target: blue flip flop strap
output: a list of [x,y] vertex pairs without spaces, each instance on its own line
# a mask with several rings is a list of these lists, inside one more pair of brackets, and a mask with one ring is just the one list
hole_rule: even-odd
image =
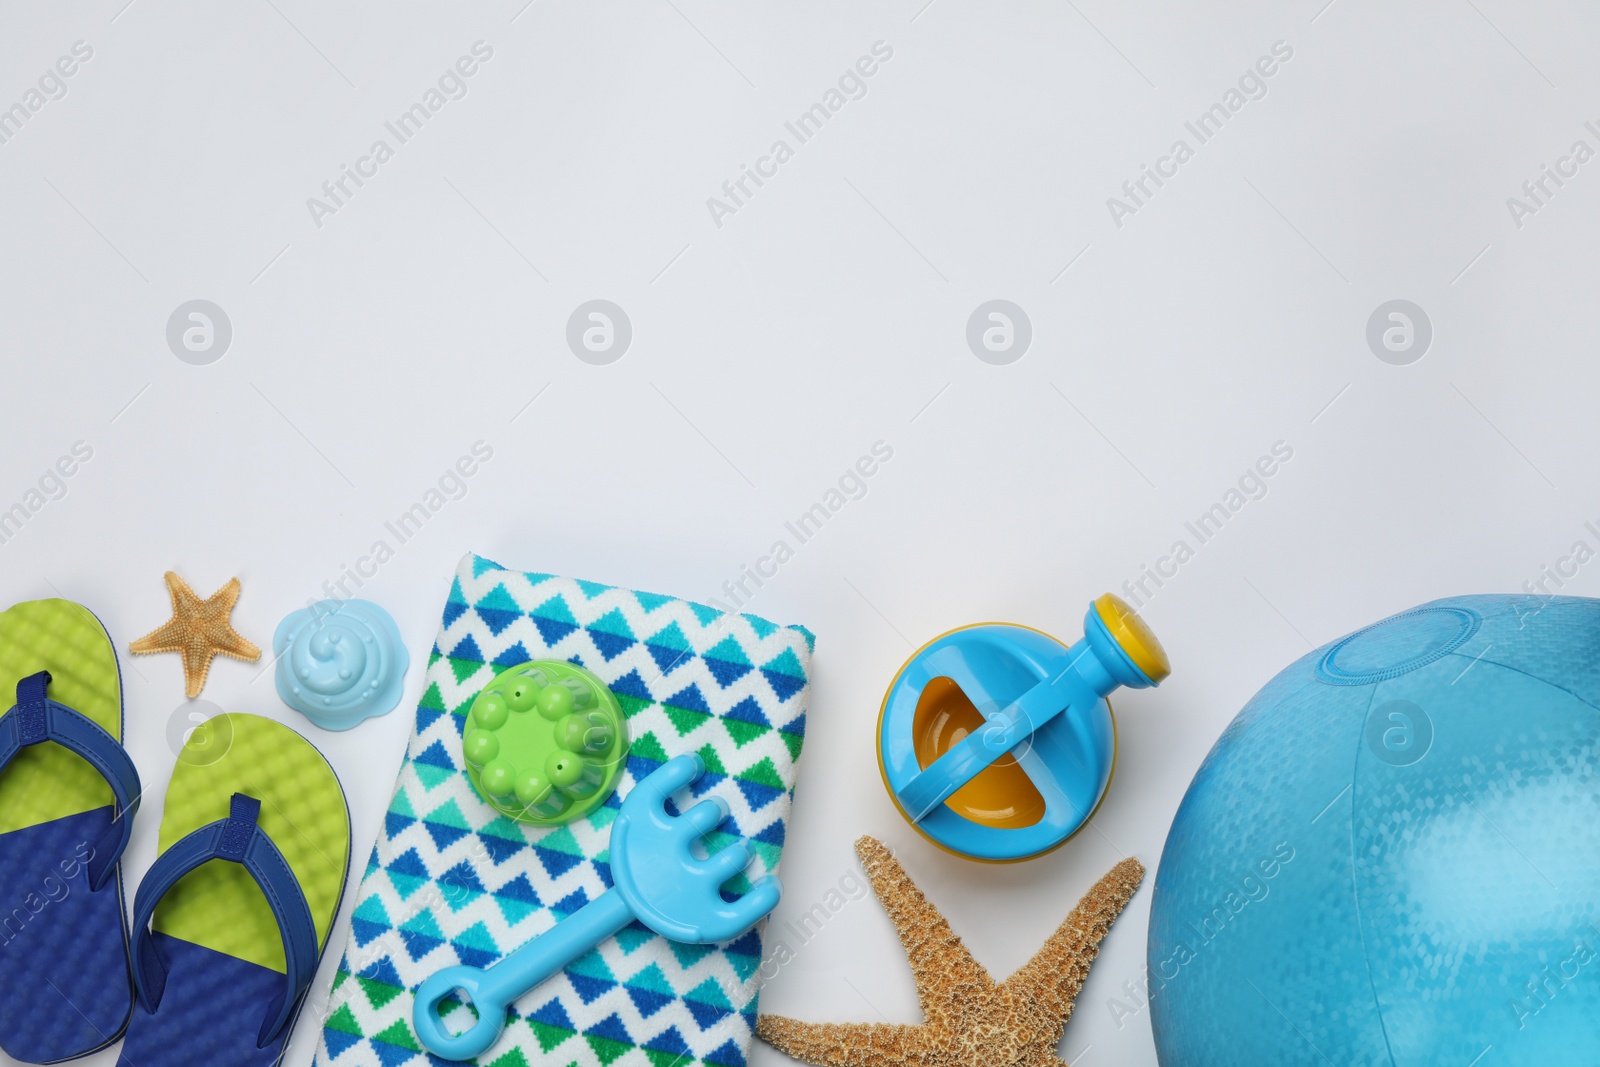
[[17,682],[17,703],[0,718],[0,771],[24,748],[47,741],[57,743],[83,758],[107,780],[114,795],[113,823],[94,844],[87,868],[90,891],[98,891],[110,878],[129,841],[142,790],[137,769],[121,744],[99,725],[73,709],[46,697],[51,675],[43,670]]
[[184,876],[214,858],[241,864],[260,886],[269,904],[283,940],[287,970],[285,985],[269,1006],[258,1036],[258,1047],[266,1047],[292,1020],[296,1005],[315,977],[318,957],[318,938],[311,910],[289,864],[258,823],[260,801],[239,792],[232,795],[230,817],[199,828],[169,847],[150,868],[136,894],[133,933],[134,982],[140,1005],[153,1014],[162,999],[168,969],[153,941],[150,924],[158,901]]

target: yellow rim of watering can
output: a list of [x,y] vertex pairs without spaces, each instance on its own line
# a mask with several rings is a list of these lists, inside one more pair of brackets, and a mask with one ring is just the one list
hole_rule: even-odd
[[[920,836],[940,850],[963,859],[987,864],[1002,865],[1025,862],[1052,853],[1066,844],[1088,827],[1109,794],[1114,781],[1120,752],[1115,712],[1107,699],[1112,726],[1112,760],[1105,787],[1099,799],[1080,825],[1060,841],[1038,852],[1024,856],[1002,859],[979,857],[950,847],[933,837],[907,815],[889,782],[881,743],[875,743],[880,777],[891,801],[902,817]],[[987,626],[1009,626],[1031,631],[1060,643],[1059,639],[1043,630],[1023,624],[993,621],[986,621],[955,627],[935,636],[916,649],[891,679],[881,703],[874,738],[881,737],[889,697],[906,668],[931,645],[949,635],[968,629]],[[1150,673],[1133,650],[1123,643],[1121,633],[1102,609],[1102,616],[1118,641],[1140,669]],[[1145,626],[1143,631],[1159,654],[1162,666],[1166,663],[1165,653]],[[1109,598],[1132,614],[1132,610],[1111,594],[1106,594],[1101,600]],[[1135,621],[1143,628],[1143,622],[1134,614]]]

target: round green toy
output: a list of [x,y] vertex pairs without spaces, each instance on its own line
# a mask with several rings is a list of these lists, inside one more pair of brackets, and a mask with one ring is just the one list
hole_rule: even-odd
[[600,679],[581,667],[558,661],[531,661],[503,670],[473,701],[464,729],[463,746],[468,776],[478,793],[496,810],[517,821],[538,826],[559,826],[584,816],[603,804],[615,789],[629,747],[625,717],[616,698]]

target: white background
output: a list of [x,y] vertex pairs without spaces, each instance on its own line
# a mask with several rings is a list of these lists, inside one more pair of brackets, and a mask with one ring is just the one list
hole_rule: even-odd
[[[1594,533],[1595,255],[1600,162],[1588,164],[1518,228],[1505,202],[1600,120],[1595,15],[1573,4],[1495,0],[1161,3],[773,3],[520,1],[435,7],[252,0],[230,5],[114,0],[67,8],[11,5],[0,19],[0,107],[10,107],[80,39],[94,55],[0,150],[0,508],[11,506],[80,439],[94,456],[0,551],[0,601],[62,595],[97,611],[121,648],[168,617],[161,572],[175,568],[204,596],[235,575],[244,583],[235,624],[265,647],[279,618],[338,578],[479,439],[494,458],[359,590],[394,613],[419,666],[433,638],[454,563],[470,548],[506,564],[704,599],[715,598],[879,439],[894,457],[745,607],[817,633],[809,728],[776,921],[794,919],[841,879],[859,833],[883,837],[996,976],[1020,966],[1091,883],[1123,854],[1155,864],[1182,790],[1220,729],[1258,686],[1306,648],[1438,595],[1518,589]],[[873,726],[884,687],[912,648],[953,625],[1002,618],[1075,639],[1089,598],[1140,575],[1277,440],[1294,456],[1145,606],[1175,665],[1168,684],[1120,699],[1121,763],[1094,828],[1046,859],[1000,868],[959,861],[924,844],[892,810],[874,765]],[[890,925],[871,898],[842,909],[763,993],[763,1008],[813,1020],[917,1020],[914,986]],[[272,715],[303,729],[331,758],[349,790],[359,873],[387,803],[420,685],[413,670],[402,711],[343,735],[318,732],[279,702],[264,666],[218,660],[203,697],[224,708]],[[1148,885],[1112,931],[1066,1032],[1061,1054],[1084,1066],[1155,1063],[1146,1013],[1115,1022],[1108,1001],[1142,973]],[[178,657],[124,657],[129,747],[150,787],[125,866],[132,885],[153,858],[173,719],[187,721]],[[319,228],[305,202],[376,139],[479,39],[494,57]],[[595,297],[617,302],[633,322],[632,347],[609,367],[581,363],[564,341],[572,310]],[[988,366],[967,348],[967,316],[994,297],[1026,309],[1034,340],[1019,362]],[[1367,348],[1367,317],[1395,297],[1425,308],[1435,336],[1420,362],[1390,366]],[[219,362],[190,366],[167,348],[168,315],[196,297],[226,309],[234,339]],[[894,57],[804,146],[783,129],[880,40]],[[1294,57],[1204,146],[1184,129],[1279,40]],[[1119,229],[1105,202],[1182,136],[1197,154]],[[719,228],[705,202],[782,136],[796,155]],[[305,1020],[286,1062],[310,1064],[317,1028]],[[312,998],[321,1003],[345,932],[345,915]],[[1594,592],[1596,567],[1562,591]],[[758,1042],[756,1064],[785,1062]]]

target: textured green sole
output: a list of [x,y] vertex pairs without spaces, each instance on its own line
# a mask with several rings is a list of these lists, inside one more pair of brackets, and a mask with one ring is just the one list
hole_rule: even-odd
[[[240,791],[261,801],[259,824],[287,860],[306,897],[316,925],[319,948],[325,945],[342,896],[350,850],[350,826],[345,796],[333,769],[315,747],[292,729],[273,720],[254,715],[231,713],[214,717],[192,734],[181,753],[167,792],[159,836],[161,853],[192,831],[229,815],[231,795]],[[157,907],[151,927],[162,933],[282,972],[286,970],[281,938],[264,895],[242,866],[215,859],[181,879]]]
[[[120,742],[122,738],[122,697],[119,671],[113,643],[98,619],[83,606],[59,598],[18,603],[0,614],[0,709],[13,706],[17,681],[44,669],[52,674],[49,696],[97,723]],[[54,743],[43,743],[20,750],[0,779],[0,834],[112,805],[112,790],[99,773],[78,755]]]

